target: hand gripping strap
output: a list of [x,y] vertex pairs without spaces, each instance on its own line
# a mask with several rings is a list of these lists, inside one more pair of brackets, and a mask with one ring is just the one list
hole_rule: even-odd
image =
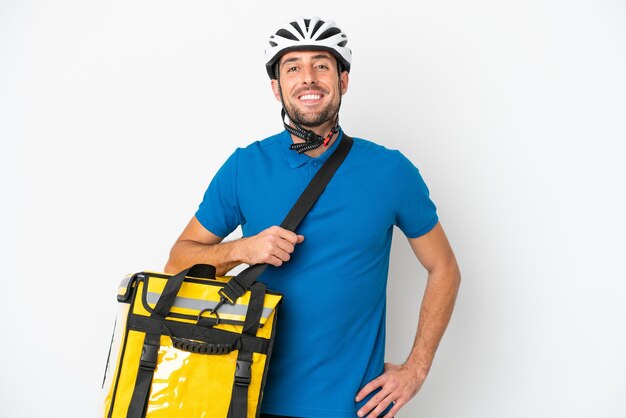
[[[353,142],[351,138],[344,133],[341,141],[337,148],[316,174],[306,188],[283,221],[280,226],[294,232],[309,211],[318,199],[331,179],[350,151]],[[223,301],[231,305],[248,290],[254,282],[267,267],[267,264],[257,264],[247,268],[231,279],[219,292]]]

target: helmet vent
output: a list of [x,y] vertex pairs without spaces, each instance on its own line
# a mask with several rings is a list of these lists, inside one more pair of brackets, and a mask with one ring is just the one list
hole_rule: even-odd
[[337,44],[340,47],[345,47],[347,43],[347,40],[344,40]]
[[274,47],[278,46],[278,44],[272,41],[269,41],[270,46]]
[[315,26],[311,34],[311,38],[314,38],[315,36],[315,34],[320,27],[324,25],[325,22],[320,20],[315,24]]
[[[298,31],[300,35],[304,38],[305,36],[297,22],[293,21],[295,22],[290,22],[291,25]],[[297,40],[295,37],[294,40]]]
[[340,29],[336,27],[332,27],[323,32],[318,38],[317,36],[317,40],[323,40],[335,35],[341,33],[341,31]]
[[298,40],[296,36],[287,30],[283,29],[281,29],[277,31],[276,35],[279,36],[292,40],[296,41]]

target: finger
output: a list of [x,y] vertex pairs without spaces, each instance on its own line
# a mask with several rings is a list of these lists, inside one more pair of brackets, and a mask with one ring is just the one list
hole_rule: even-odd
[[379,402],[377,406],[374,409],[368,416],[367,418],[374,418],[379,417],[379,415],[383,413],[393,402],[393,397],[389,393],[383,400]]
[[283,261],[284,262],[288,261],[290,258],[290,254],[287,252],[279,248],[275,247],[271,250],[270,257],[271,257],[275,258],[281,261],[281,265]]
[[280,267],[283,263],[284,261],[277,257],[273,255],[269,255],[263,262],[267,264],[268,264],[272,265],[276,267]]
[[286,252],[287,253],[291,253],[294,251],[295,247],[292,243],[286,240],[282,239],[278,239],[275,243],[276,247]]
[[280,259],[281,261],[285,262],[290,260],[291,256],[289,252],[276,248],[273,255]]
[[302,235],[297,235],[298,241],[297,239],[297,243],[300,243],[304,241],[304,236]]
[[288,241],[292,244],[294,245],[299,242],[298,241],[298,235],[291,231],[281,227],[276,227],[274,233],[276,233],[279,237]]
[[[378,407],[379,404],[385,400],[383,399],[388,398],[389,392],[385,392],[384,386],[380,391],[373,396],[366,404],[361,407],[357,413],[358,416],[361,417],[368,415],[368,417],[373,416],[368,414],[373,410]],[[380,413],[385,409],[384,408],[378,412]],[[391,400],[388,401],[391,402]]]
[[356,402],[360,402],[363,399],[373,391],[383,385],[383,382],[380,375],[379,377],[378,377],[367,384],[357,393],[356,398],[355,397]]
[[394,404],[394,405],[390,410],[383,418],[393,418],[404,405],[405,403],[400,401],[396,401]]

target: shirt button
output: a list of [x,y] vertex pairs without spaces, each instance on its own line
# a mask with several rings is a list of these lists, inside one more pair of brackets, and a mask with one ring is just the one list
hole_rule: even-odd
[[319,165],[318,161],[313,161],[312,164],[315,168],[316,167]]

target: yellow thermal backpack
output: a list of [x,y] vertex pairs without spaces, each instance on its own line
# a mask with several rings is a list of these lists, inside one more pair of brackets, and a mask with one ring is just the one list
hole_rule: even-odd
[[233,305],[220,306],[218,311],[212,312],[221,299],[219,292],[228,281],[228,277],[216,277],[213,266],[197,265],[174,276],[147,272],[137,273],[125,279],[119,289],[118,300],[120,304],[105,380],[105,417],[148,417],[152,418],[193,417],[257,417],[274,334],[277,309],[282,297],[279,293],[267,291],[263,283],[257,282]]
[[[122,281],[117,298],[120,303],[103,383],[104,408],[103,418],[255,418],[260,415],[262,397],[276,328],[277,311],[283,295],[267,290],[264,283],[255,281],[268,265],[260,264],[250,266],[234,277],[215,277],[215,267],[199,263],[174,275],[142,271],[127,277]],[[320,195],[351,148],[352,139],[345,134],[340,144],[316,174],[283,221],[281,227],[294,231]]]

